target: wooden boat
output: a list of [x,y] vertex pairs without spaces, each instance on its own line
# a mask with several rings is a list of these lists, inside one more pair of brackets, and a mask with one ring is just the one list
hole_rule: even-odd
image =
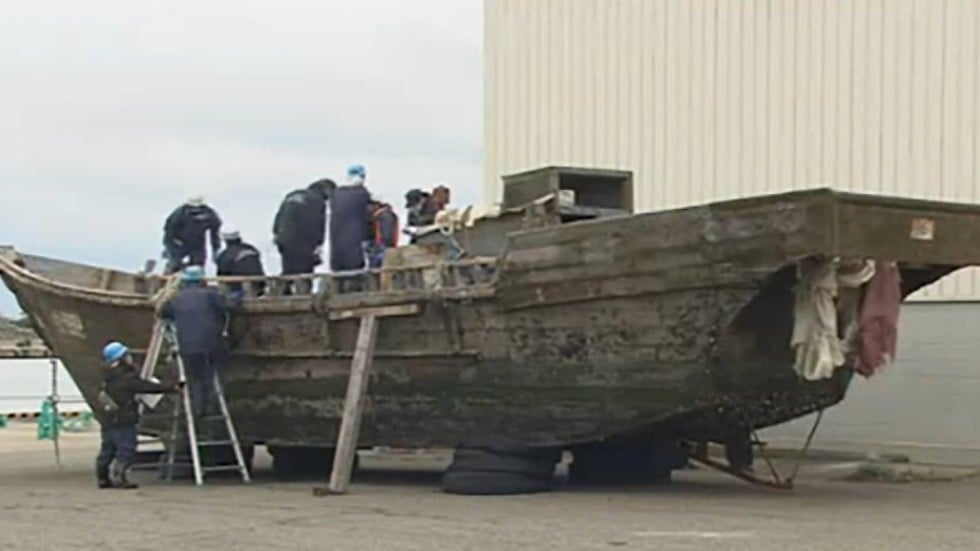
[[[354,276],[319,274],[304,277],[317,289],[312,295],[282,295],[283,277],[267,277],[268,294],[246,297],[229,326],[233,345],[227,369],[227,395],[241,438],[254,444],[332,447],[336,439],[358,322],[350,316],[363,308],[404,308],[406,315],[382,318],[360,444],[405,447],[452,446],[476,434],[500,435],[529,446],[571,446],[607,440],[642,441],[657,437],[723,441],[734,426],[768,427],[825,408],[843,400],[851,371],[841,368],[832,379],[807,383],[794,372],[790,344],[797,262],[811,256],[897,260],[905,296],[961,267],[980,264],[980,206],[912,200],[815,190],[752,198],[660,212],[615,215],[563,224],[555,200],[523,211],[524,229],[495,234],[500,255],[363,273],[358,286],[340,284]],[[160,276],[130,273],[23,254],[9,247],[0,249],[0,273],[48,346],[61,358],[88,403],[94,403],[102,371],[99,350],[109,340],[122,340],[138,350],[147,346],[154,318],[153,296],[165,283]],[[225,277],[219,285],[253,280]]]

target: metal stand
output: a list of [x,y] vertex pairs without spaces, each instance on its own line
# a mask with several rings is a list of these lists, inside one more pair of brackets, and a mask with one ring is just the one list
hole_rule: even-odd
[[[819,410],[816,419],[800,452],[797,456],[797,460],[789,477],[785,478],[781,477],[770,459],[762,448],[761,454],[767,465],[772,476],[771,480],[760,478],[751,472],[733,468],[728,465],[708,457],[706,448],[695,453],[688,453],[691,459],[706,466],[753,484],[783,490],[793,490],[795,479],[804,460],[817,430],[822,420],[823,410]],[[752,432],[754,440],[760,441],[756,432],[753,428]]]

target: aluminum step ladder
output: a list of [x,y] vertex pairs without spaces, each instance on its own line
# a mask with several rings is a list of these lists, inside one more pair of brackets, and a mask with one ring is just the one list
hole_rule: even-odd
[[[158,439],[165,445],[165,462],[155,464],[155,468],[164,467],[166,480],[172,480],[175,466],[192,466],[196,486],[202,486],[207,473],[235,471],[239,473],[244,483],[251,481],[239,440],[229,411],[219,376],[215,372],[213,382],[220,413],[197,418],[193,412],[189,384],[182,385],[171,412],[162,414],[170,418],[170,426],[166,437]],[[146,380],[153,376],[163,350],[163,344],[168,344],[177,368],[178,380],[187,383],[185,367],[179,352],[179,345],[174,328],[169,322],[157,321],[141,374]],[[234,452],[235,464],[211,466],[202,466],[202,455],[205,449],[217,449],[230,447]],[[224,428],[225,436],[215,436],[216,430],[205,440],[200,439],[197,428],[198,422],[206,423],[220,421],[219,426]],[[186,434],[190,456],[179,456],[176,451],[181,443],[180,438]],[[161,414],[145,414],[146,418],[160,417]],[[141,409],[145,409],[146,403],[141,401]]]

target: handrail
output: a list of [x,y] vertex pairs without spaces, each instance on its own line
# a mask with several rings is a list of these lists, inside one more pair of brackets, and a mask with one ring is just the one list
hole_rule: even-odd
[[276,297],[293,296],[290,289],[300,289],[296,294],[305,295],[317,293],[321,299],[339,296],[375,293],[387,295],[411,292],[448,290],[493,285],[499,275],[499,258],[493,257],[408,266],[395,266],[356,271],[291,275],[245,276],[227,276],[211,277],[206,280],[224,289],[234,288],[243,294],[243,298]]
[[[274,297],[279,298],[309,298],[315,284],[319,283],[320,300],[339,295],[425,293],[446,291],[478,286],[485,287],[495,285],[499,271],[500,257],[485,257],[448,261],[439,260],[430,264],[402,266],[390,266],[359,271],[286,275],[240,276],[210,276],[205,280],[226,290],[230,287],[242,287],[244,298]],[[154,274],[126,274],[142,279],[147,287],[145,292],[122,291],[83,286],[53,279],[32,271],[9,256],[0,255],[0,269],[12,277],[61,290],[67,293],[82,294],[112,300],[123,300],[134,303],[149,303],[173,276]],[[294,287],[301,288],[294,295],[286,290]]]

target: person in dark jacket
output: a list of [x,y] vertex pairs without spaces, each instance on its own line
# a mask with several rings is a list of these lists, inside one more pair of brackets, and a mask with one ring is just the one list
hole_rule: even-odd
[[386,249],[398,247],[399,224],[398,217],[391,205],[372,199],[369,203],[370,229],[371,240],[368,249],[368,257],[371,268],[381,267]]
[[[164,385],[141,379],[127,347],[120,342],[111,342],[103,348],[103,358],[109,368],[104,378],[99,400],[102,409],[100,450],[96,459],[96,473],[99,488],[116,488],[131,489],[139,487],[127,478],[128,470],[134,459],[137,441],[137,425],[139,421],[139,408],[136,395],[143,393],[167,393],[176,391],[177,385]],[[115,459],[114,473],[110,473],[110,467]]]
[[407,220],[408,226],[415,227],[425,226],[431,224],[433,220],[424,220],[422,217],[423,208],[431,195],[419,189],[413,189],[406,193],[405,198],[406,202],[405,206],[407,213]]
[[322,261],[320,257],[325,240],[326,224],[326,205],[336,187],[336,183],[329,179],[322,179],[310,184],[307,188],[293,191],[285,196],[276,214],[273,229],[274,241],[280,253],[283,275],[311,274],[317,265]]
[[224,358],[224,336],[226,332],[228,310],[225,296],[216,289],[205,284],[203,268],[189,265],[182,273],[182,288],[161,307],[161,317],[175,325],[180,356],[188,375],[193,411],[196,415],[203,416],[217,413],[215,406],[216,400],[215,375],[221,376],[220,365]]
[[365,269],[365,245],[370,240],[368,220],[368,206],[370,195],[364,184],[365,172],[363,166],[355,165],[348,170],[348,185],[339,187],[335,190],[331,199],[330,238],[330,267],[332,272],[355,271]]
[[[264,276],[264,271],[259,250],[254,246],[243,241],[238,231],[222,232],[222,237],[226,246],[216,258],[217,276]],[[232,294],[240,299],[244,293],[244,287],[242,283],[230,283],[228,287]],[[256,296],[264,293],[264,282],[255,282],[251,284]]]
[[163,242],[167,259],[166,273],[170,274],[178,271],[185,265],[195,265],[204,266],[207,258],[206,239],[209,235],[213,255],[217,255],[221,242],[219,234],[222,221],[215,210],[205,204],[202,197],[194,197],[176,209],[167,217],[164,228],[164,237]]

